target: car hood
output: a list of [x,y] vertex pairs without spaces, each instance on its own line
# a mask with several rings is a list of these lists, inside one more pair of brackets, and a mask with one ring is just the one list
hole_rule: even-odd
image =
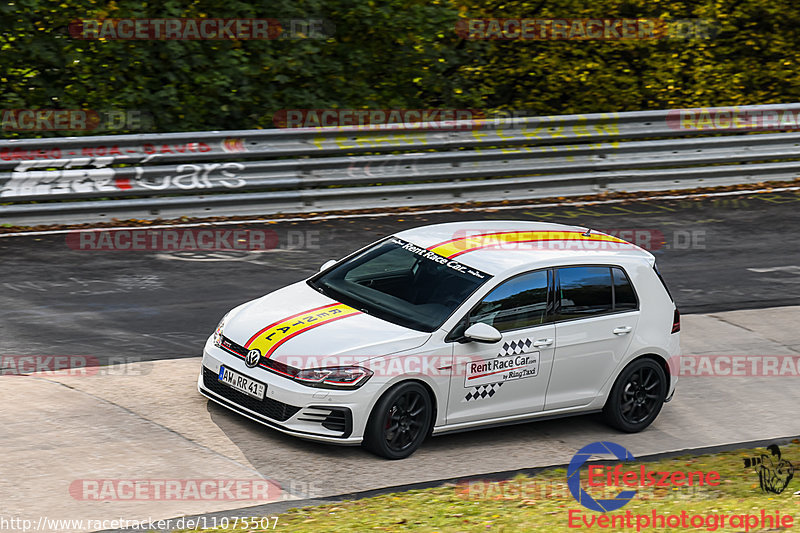
[[299,368],[353,364],[375,357],[413,349],[423,345],[432,334],[414,330],[373,317],[334,300],[314,290],[304,280],[239,306],[230,312],[223,330],[223,336],[249,350],[258,349],[263,355]]

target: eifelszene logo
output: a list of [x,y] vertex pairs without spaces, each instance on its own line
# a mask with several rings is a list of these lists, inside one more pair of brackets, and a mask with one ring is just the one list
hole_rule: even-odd
[[569,465],[567,473],[567,482],[569,490],[578,503],[591,510],[602,512],[614,511],[624,506],[636,495],[636,491],[621,491],[612,499],[604,499],[596,500],[585,491],[581,486],[580,474],[582,466],[594,455],[614,455],[621,461],[631,461],[635,459],[632,453],[620,445],[606,441],[598,441],[583,447],[574,455]]
[[[587,486],[596,488],[619,487],[639,488],[703,486],[705,485],[716,486],[720,485],[720,474],[715,471],[660,471],[650,470],[643,463],[623,472],[623,464],[609,466],[594,464],[588,467]],[[612,455],[622,462],[633,461],[635,458],[632,453],[619,444],[607,441],[599,441],[588,445],[580,449],[571,460],[567,473],[567,485],[573,497],[583,506],[591,510],[604,513],[620,509],[636,496],[637,490],[621,490],[613,499],[596,499],[586,492],[581,483],[581,467],[593,456],[605,456]]]

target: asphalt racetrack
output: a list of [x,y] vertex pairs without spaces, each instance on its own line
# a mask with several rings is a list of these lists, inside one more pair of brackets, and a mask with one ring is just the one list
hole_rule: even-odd
[[398,462],[379,459],[356,447],[346,448],[304,441],[275,432],[207,401],[195,389],[201,347],[221,316],[235,305],[312,274],[321,264],[397,230],[425,224],[466,219],[548,220],[652,237],[651,248],[684,317],[682,331],[683,354],[800,355],[800,234],[800,193],[786,192],[687,200],[420,215],[398,215],[250,225],[275,231],[280,245],[267,252],[221,252],[92,251],[71,249],[64,234],[0,238],[0,325],[0,355],[87,355],[123,371],[99,373],[90,379],[78,376],[0,376],[0,450],[0,468],[4,473],[0,499],[19,516],[35,520],[44,513],[58,518],[164,518],[240,509],[259,502],[82,501],[69,491],[77,479],[273,479],[283,490],[276,500],[323,498],[354,492],[567,463],[579,448],[598,439],[622,443],[637,456],[800,435],[797,377],[694,377],[681,379],[676,396],[650,428],[640,434],[624,435],[607,427],[594,414],[435,437],[409,458]]
[[[203,343],[221,317],[232,307],[313,274],[326,260],[339,258],[353,250],[398,230],[426,224],[473,219],[505,219],[538,220],[589,226],[600,230],[633,231],[644,238],[652,236],[652,251],[682,313],[702,313],[800,304],[800,195],[797,191],[711,198],[703,200],[652,201],[573,207],[464,212],[430,215],[406,215],[278,223],[265,226],[278,235],[278,247],[266,252],[211,252],[88,251],[69,248],[66,235],[0,238],[0,319],[4,333],[0,339],[0,353],[24,355],[57,354],[94,356],[101,364],[199,356]],[[655,242],[663,234],[663,245]]]

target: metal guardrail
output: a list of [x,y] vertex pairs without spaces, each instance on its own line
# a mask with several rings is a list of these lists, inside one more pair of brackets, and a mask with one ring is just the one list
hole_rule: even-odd
[[[371,207],[390,207],[591,194],[606,191],[660,190],[774,180],[791,180],[800,175],[800,131],[768,133],[712,129],[695,130],[678,128],[677,110],[626,113],[553,116],[420,125],[414,128],[383,127],[316,128],[203,132],[13,140],[0,141],[0,204],[0,222],[31,220],[46,222],[93,220],[104,217],[166,217],[300,212]],[[739,113],[800,113],[800,104],[736,107]]]

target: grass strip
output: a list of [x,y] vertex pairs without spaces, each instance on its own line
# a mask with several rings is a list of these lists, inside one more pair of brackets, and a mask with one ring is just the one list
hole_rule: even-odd
[[[547,469],[533,476],[520,475],[506,481],[486,481],[475,479],[434,488],[395,493],[326,505],[293,509],[279,515],[274,529],[275,518],[267,522],[270,528],[234,526],[200,531],[230,533],[246,531],[288,531],[299,533],[377,531],[495,531],[505,532],[528,531],[600,531],[596,521],[602,516],[633,514],[651,517],[654,511],[661,515],[704,515],[706,519],[702,526],[678,527],[660,526],[640,527],[640,531],[784,531],[785,517],[800,517],[800,439],[780,447],[782,459],[792,464],[797,474],[780,494],[762,491],[756,468],[743,466],[746,458],[764,458],[764,464],[777,463],[777,457],[763,448],[738,450],[694,456],[688,455],[652,461],[623,462],[623,472],[636,472],[645,464],[647,471],[719,472],[719,484],[702,486],[638,487],[637,495],[621,509],[604,514],[583,508],[571,495],[567,485],[565,468]],[[761,522],[756,526],[725,523],[710,519],[708,515],[761,515],[762,509],[768,516],[778,516],[784,522]],[[612,498],[621,490],[632,490],[627,487],[588,487],[588,473],[586,464],[581,473],[582,485],[593,498]],[[608,531],[638,531],[633,517],[632,528],[626,525],[604,528]],[[611,468],[619,463],[604,463]],[[788,466],[784,463],[784,478]]]

